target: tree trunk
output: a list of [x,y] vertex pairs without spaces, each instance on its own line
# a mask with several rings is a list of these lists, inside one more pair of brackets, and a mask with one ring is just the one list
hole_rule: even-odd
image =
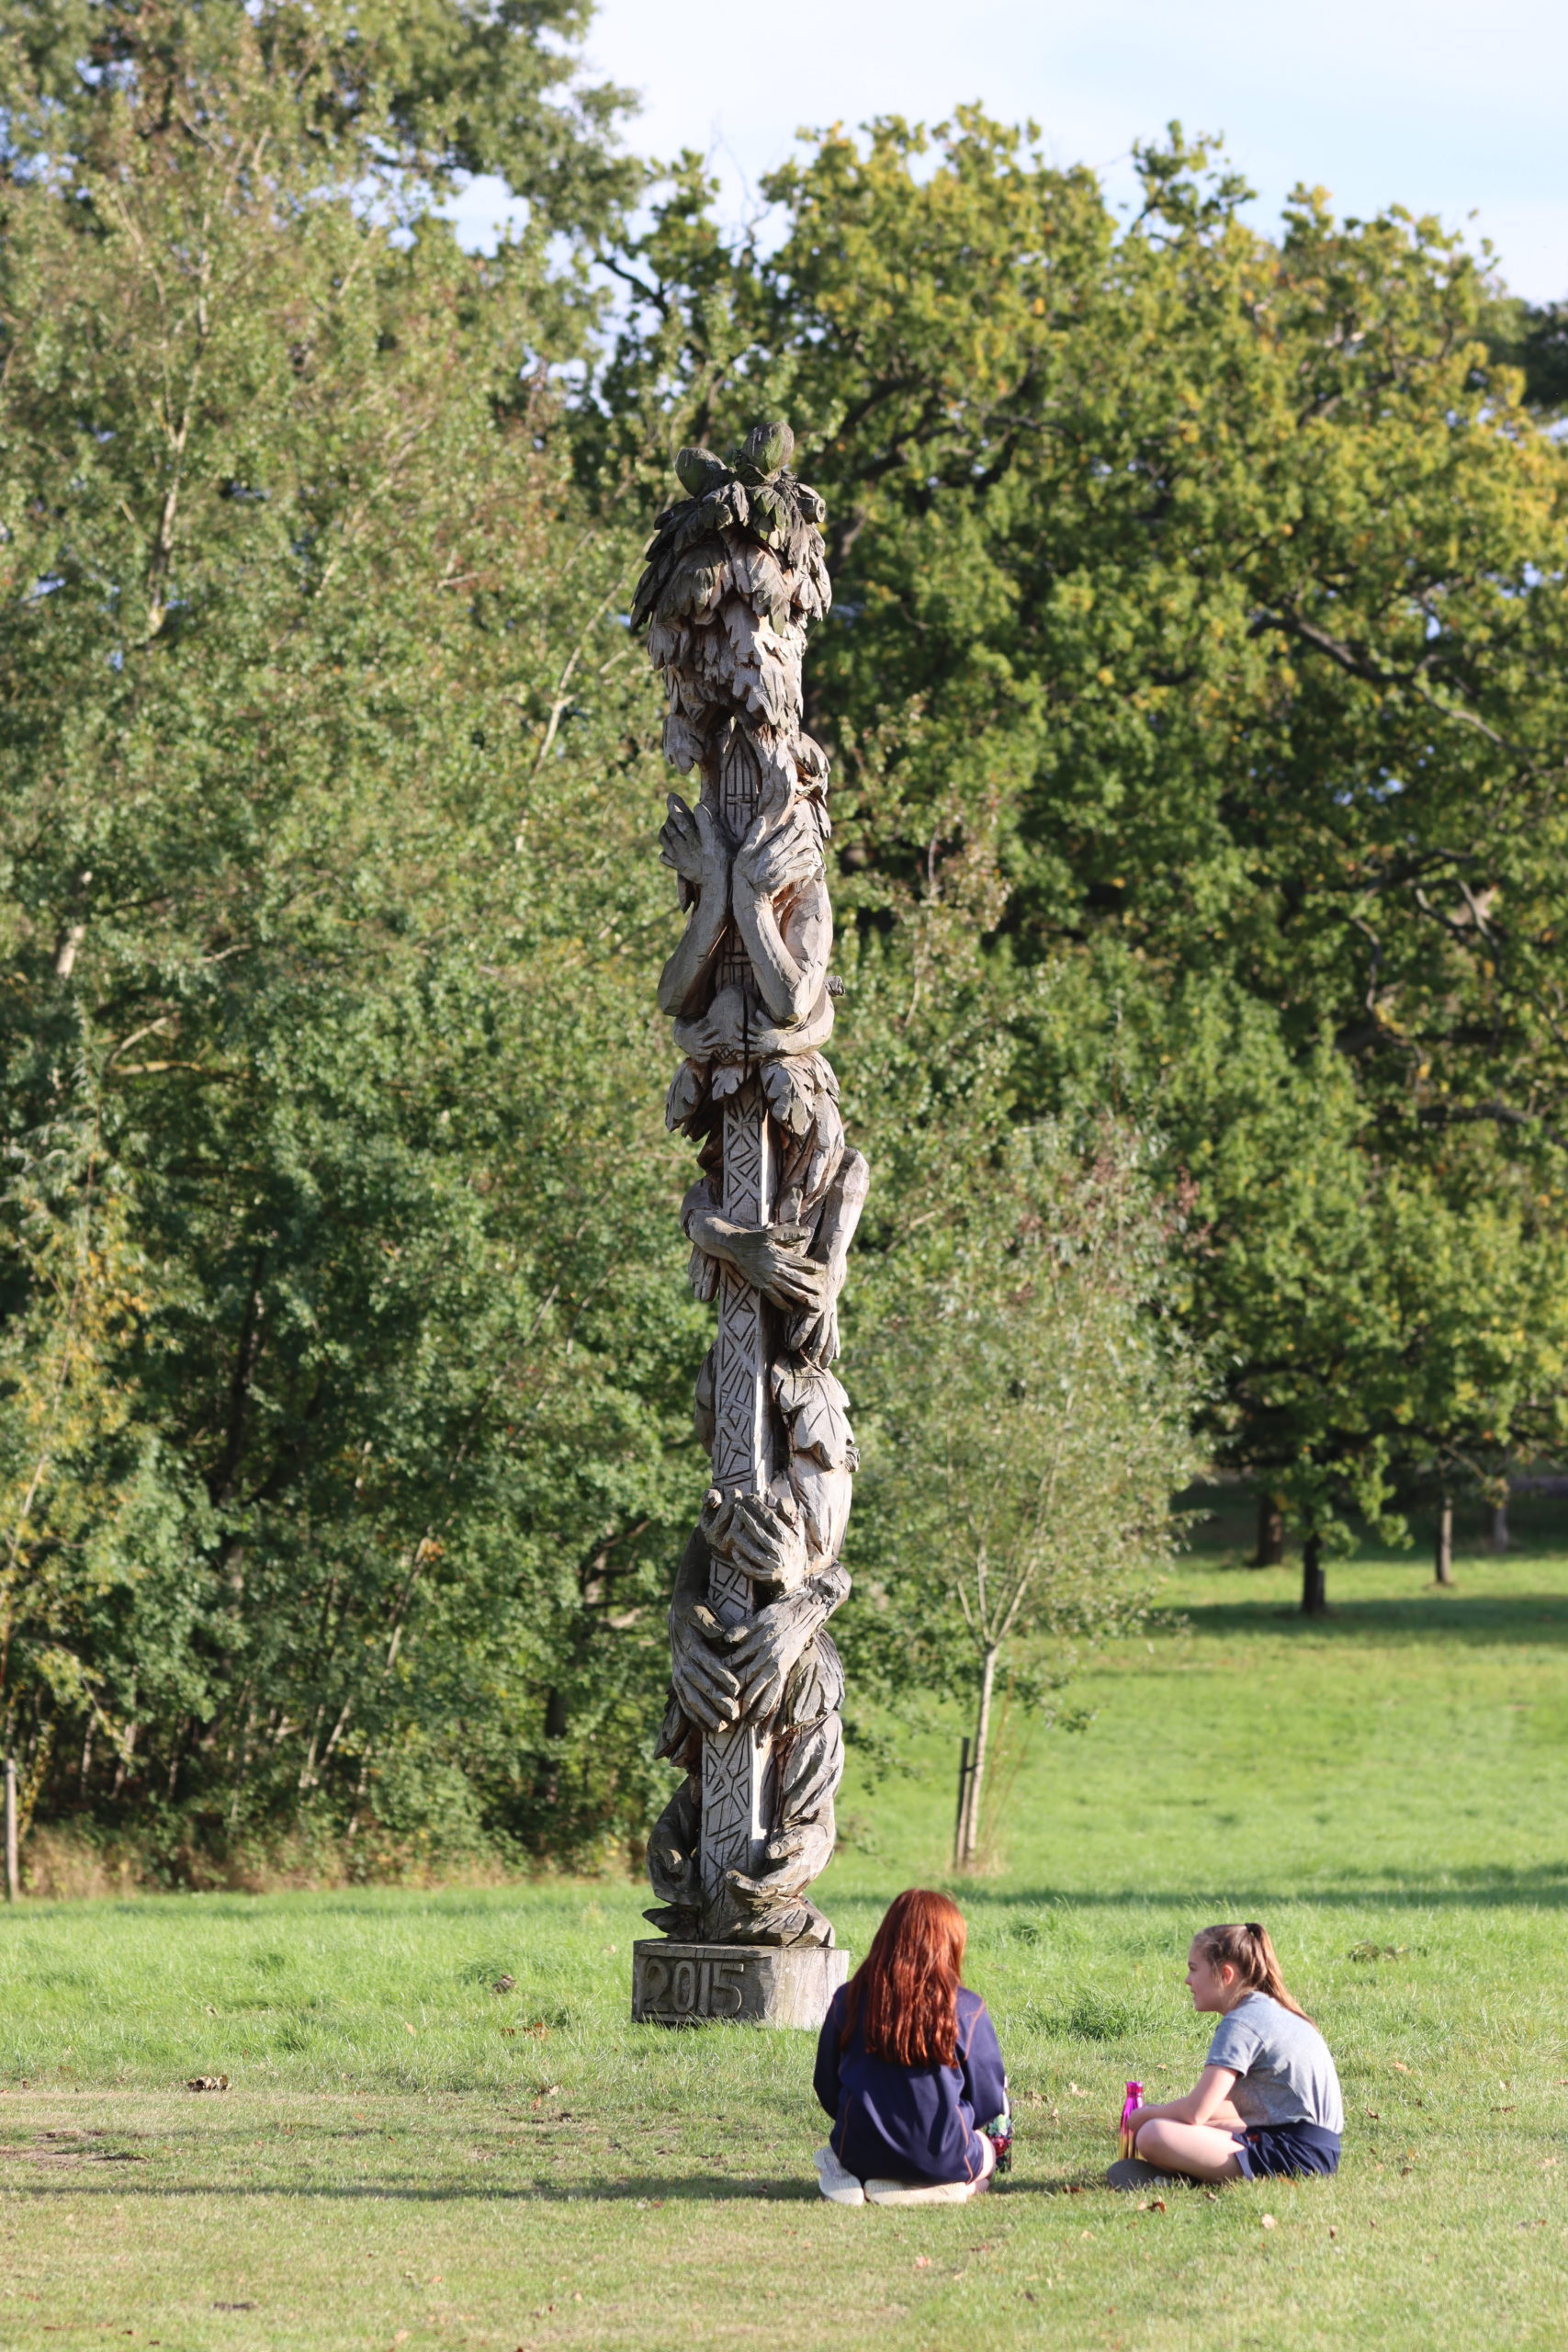
[[1255,1569],[1282,1565],[1285,1555],[1284,1518],[1280,1498],[1261,1490],[1258,1498],[1258,1527],[1255,1556],[1248,1565]]
[[[545,1738],[552,1744],[565,1740],[569,1728],[569,1711],[565,1691],[552,1686],[547,1691],[544,1723]],[[558,1752],[548,1755],[541,1763],[536,1784],[536,1797],[543,1804],[553,1807],[559,1798],[559,1757]]]
[[1437,1521],[1434,1561],[1436,1584],[1446,1587],[1453,1585],[1452,1558],[1452,1498],[1446,1493],[1441,1498]]
[[1310,1617],[1324,1614],[1326,1610],[1325,1576],[1322,1560],[1322,1538],[1314,1530],[1305,1537],[1303,1548],[1303,1612]]
[[998,1649],[993,1645],[985,1651],[975,1735],[963,1846],[963,1866],[972,1868],[978,1851],[981,1798],[987,1750]]
[[1499,1555],[1506,1554],[1510,1547],[1507,1501],[1506,1498],[1493,1505],[1490,1548],[1493,1553]]

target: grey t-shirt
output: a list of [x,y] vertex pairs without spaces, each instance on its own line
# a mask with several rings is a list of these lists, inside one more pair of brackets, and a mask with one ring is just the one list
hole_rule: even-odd
[[1312,2024],[1261,1992],[1252,1992],[1223,2017],[1211,2042],[1206,2064],[1234,2070],[1238,2076],[1230,2092],[1231,2103],[1248,2124],[1275,2125],[1306,2121],[1337,2133],[1344,2132],[1343,2108],[1336,2067],[1323,2037]]

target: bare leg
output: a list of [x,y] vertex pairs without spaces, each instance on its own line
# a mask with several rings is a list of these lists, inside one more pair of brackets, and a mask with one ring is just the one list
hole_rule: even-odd
[[1158,2118],[1141,2127],[1134,2148],[1139,2157],[1163,2170],[1180,2173],[1206,2181],[1242,2177],[1231,2132],[1210,2125],[1192,2125]]

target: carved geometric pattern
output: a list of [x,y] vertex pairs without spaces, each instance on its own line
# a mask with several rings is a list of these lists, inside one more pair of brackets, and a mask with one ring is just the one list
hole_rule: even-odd
[[[755,1493],[765,1488],[773,1467],[769,1457],[769,1341],[766,1302],[739,1275],[727,1267],[721,1276],[715,1368],[716,1437],[713,1452],[713,1481],[727,1492]],[[773,1156],[770,1125],[761,1084],[753,1078],[725,1102],[723,1140],[723,1213],[736,1224],[755,1227],[768,1222]],[[744,1598],[749,1589],[741,1581],[735,1597]]]
[[[714,1482],[728,1492],[757,1493],[769,1480],[769,1355],[765,1302],[728,1267],[720,1282],[715,1363],[715,1438],[712,1459]],[[766,1828],[765,1789],[770,1742],[749,1726],[728,1733],[710,1733],[705,1737],[700,1852],[702,1880],[709,1897],[718,1894],[726,1870],[755,1871]],[[764,1097],[760,1083],[753,1078],[726,1102],[724,1121],[723,1214],[738,1224],[755,1226],[768,1221],[773,1153]],[[752,1594],[748,1580],[716,1556],[709,1566],[709,1601],[721,1619],[731,1621],[748,1612]]]
[[760,1846],[766,1832],[765,1791],[769,1743],[750,1725],[724,1733],[707,1733],[704,1740],[701,1831],[701,1873],[705,1893],[712,1898],[722,1890],[725,1871],[734,1868],[751,1874],[760,1861]]
[[732,839],[739,842],[754,817],[761,779],[756,755],[738,725],[732,731],[720,757],[719,797],[721,812]]
[[[756,1493],[765,1489],[771,1476],[769,1357],[766,1304],[739,1276],[727,1267],[721,1273],[715,1358],[715,1438],[712,1455],[713,1482],[726,1492]],[[718,1896],[726,1870],[755,1871],[767,1825],[764,1801],[770,1743],[749,1726],[705,1737],[700,1849],[701,1877],[709,1899]],[[770,1219],[774,1159],[765,1097],[754,1076],[724,1102],[722,1206],[725,1216],[739,1226],[759,1227]],[[723,762],[723,811],[733,838],[740,838],[750,820],[759,784],[755,763],[738,729]],[[748,1581],[716,1556],[709,1566],[709,1601],[722,1620],[747,1614],[752,1595]],[[720,986],[750,983],[749,958],[733,938],[720,967]]]

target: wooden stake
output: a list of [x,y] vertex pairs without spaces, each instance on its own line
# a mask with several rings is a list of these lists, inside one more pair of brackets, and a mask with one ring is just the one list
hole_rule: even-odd
[[962,1737],[957,1786],[957,1798],[953,1846],[953,1868],[962,1868],[964,1860],[964,1835],[966,1814],[966,1802],[969,1774],[970,1737],[966,1735]]
[[17,1775],[15,1758],[7,1755],[4,1769],[4,1815],[6,1887],[6,1900],[15,1904],[19,1895],[17,1792]]

